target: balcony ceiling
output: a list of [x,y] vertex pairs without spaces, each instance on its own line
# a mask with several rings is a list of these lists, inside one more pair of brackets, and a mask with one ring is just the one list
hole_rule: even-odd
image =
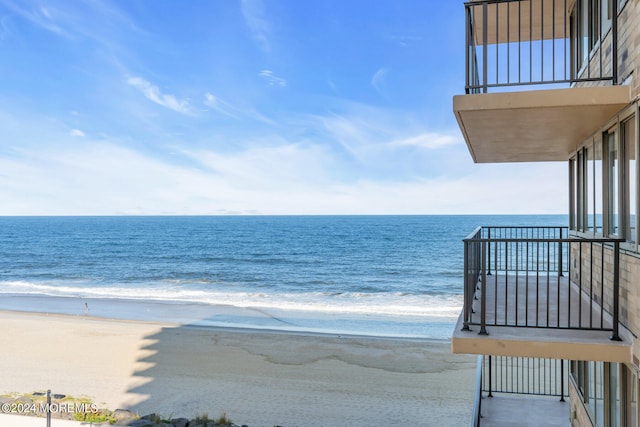
[[[522,0],[487,4],[487,44],[549,39],[561,39],[569,37],[569,17],[568,12],[571,0]],[[472,5],[484,0],[471,0],[470,3],[474,17],[474,37],[476,45],[482,45],[484,26],[482,4]]]
[[454,96],[453,107],[455,115],[474,162],[481,163],[555,161],[566,161],[578,145],[592,135],[618,112],[630,103],[630,92],[628,86],[608,86],[604,87],[577,88],[482,94]]

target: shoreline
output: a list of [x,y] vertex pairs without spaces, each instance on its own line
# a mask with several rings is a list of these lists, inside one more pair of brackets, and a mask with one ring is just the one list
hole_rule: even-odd
[[426,425],[425,419],[447,427],[467,423],[471,412],[475,366],[475,358],[450,354],[449,342],[440,340],[302,333],[243,328],[228,328],[103,318],[91,316],[37,313],[0,310],[0,320],[6,329],[3,363],[0,367],[0,393],[27,393],[44,390],[76,396],[88,396],[109,409],[131,409],[143,415],[149,413],[189,417],[205,412],[214,417],[226,412],[237,424],[299,426],[379,425],[382,420],[392,420],[401,425]]
[[249,329],[272,331],[383,337],[415,339],[424,339],[449,340],[451,328],[455,326],[458,316],[452,317],[429,316],[417,317],[408,315],[403,317],[344,314],[339,315],[315,311],[272,309],[260,307],[178,301],[118,298],[90,298],[75,296],[58,296],[42,294],[2,294],[0,298],[0,310],[30,313],[56,314],[83,317],[87,316],[105,319],[114,319],[136,321],[148,321],[166,324],[199,325],[210,327]]

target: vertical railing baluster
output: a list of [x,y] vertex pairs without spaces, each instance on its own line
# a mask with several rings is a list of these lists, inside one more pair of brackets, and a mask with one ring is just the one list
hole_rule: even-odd
[[511,48],[510,43],[510,7],[511,1],[506,4],[507,8],[507,18],[506,23],[507,27],[506,28],[507,34],[506,38],[507,56],[507,85],[509,85],[511,81],[510,74],[510,52]]
[[508,306],[509,308],[508,299],[509,277],[509,272],[508,268],[509,262],[508,258],[509,256],[509,248],[510,244],[509,240],[504,242],[505,256],[505,264],[504,268],[505,272],[504,274],[505,278],[505,293],[504,306],[505,326],[509,325],[508,324],[508,311],[509,313]]
[[578,256],[579,264],[579,270],[578,279],[579,281],[578,286],[579,290],[578,295],[578,328],[581,329],[582,327],[582,272],[583,268],[582,267],[582,241],[579,244],[579,258]]
[[567,257],[568,259],[568,269],[567,292],[567,327],[571,329],[571,289],[573,277],[572,276],[572,269],[571,256],[572,250],[571,241],[569,241],[567,245],[567,249],[568,253]]
[[526,241],[525,254],[526,258],[525,285],[525,326],[529,326],[529,315],[528,317],[529,311],[529,241]]
[[546,326],[549,327],[550,325],[550,257],[551,259],[550,252],[550,240],[547,240],[546,256],[547,262],[547,280],[546,278],[547,286],[547,290],[546,301],[547,299],[546,308]]
[[[589,264],[590,268],[590,274],[589,303],[589,327],[593,329],[593,313],[596,308],[593,307],[595,297],[593,291],[593,254],[594,242],[590,242],[590,260]],[[601,298],[601,307],[605,306],[604,305],[604,300],[605,299]],[[601,281],[601,291],[604,290],[604,285]],[[603,318],[603,314],[601,310],[600,316],[601,320]],[[604,253],[604,245],[601,248]],[[601,296],[603,295],[602,291]]]
[[487,60],[488,62],[488,48],[487,44],[488,32],[488,9],[487,11],[488,6],[487,3],[483,3],[483,93],[487,93],[488,89],[488,83],[487,79],[488,67]]
[[493,384],[492,367],[493,369],[492,357],[493,356],[489,355],[489,370],[488,368],[489,373],[488,378],[489,376],[489,382],[488,397],[493,397],[492,390],[493,392]]
[[495,80],[496,85],[500,85],[499,74],[499,45],[500,47],[499,38],[499,24],[500,20],[499,15],[499,9],[500,3],[495,3],[496,17],[495,32],[496,30],[495,49],[495,56],[496,82]]
[[540,82],[544,82],[544,0],[540,0],[541,10],[540,12],[541,14],[540,22],[541,20],[540,31],[540,42],[541,50],[540,48],[541,57],[540,78]]
[[[479,334],[482,335],[488,335],[486,328],[486,304],[487,282],[487,277],[486,270],[487,269],[483,268],[482,273],[482,280],[481,303],[481,328]],[[482,265],[484,266],[486,261],[487,243],[485,240],[483,240],[481,249],[482,253],[481,257],[482,261]]]
[[560,372],[561,370],[560,379],[560,401],[563,402],[565,401],[564,394],[564,386],[565,388],[564,379],[564,375],[565,377],[564,370],[564,360],[560,358]]
[[620,244],[619,240],[614,242],[613,267],[613,312],[613,333],[610,340],[617,341],[621,341],[621,338],[619,336],[619,252]]
[[[488,273],[486,274],[490,275],[492,274],[491,271],[491,251],[489,251],[488,257],[489,255],[488,262]],[[487,237],[488,241],[491,241],[491,227],[487,227]]]
[[612,85],[618,85],[618,27],[618,1],[611,1],[612,13],[612,27],[611,31],[612,41],[612,54],[611,58],[612,62]]
[[464,268],[464,285],[463,316],[464,318],[462,330],[465,331],[469,331],[470,311],[470,307],[472,302],[473,294],[472,288],[475,291],[475,283],[470,285],[471,280],[472,276],[470,274],[469,246],[470,244],[466,239],[463,244],[464,244],[464,262],[463,260]]
[[[472,21],[471,9],[471,5],[465,4],[465,16],[467,19],[467,24],[465,27],[466,51],[465,60],[465,94],[469,95],[470,91],[470,76],[472,73],[471,67],[472,59],[470,58],[472,54],[471,44],[470,41]],[[472,53],[475,54],[475,52]]]

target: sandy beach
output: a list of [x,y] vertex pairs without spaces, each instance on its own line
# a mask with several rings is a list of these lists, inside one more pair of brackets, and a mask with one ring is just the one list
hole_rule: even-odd
[[237,424],[256,426],[368,426],[391,425],[420,426],[462,426],[468,424],[472,406],[475,357],[451,355],[449,342],[257,331],[246,329],[226,329],[88,317],[1,311],[0,321],[3,326],[2,362],[0,366],[0,393],[26,393],[50,389],[54,393],[91,397],[94,401],[111,409],[126,408],[145,414],[153,412],[176,417],[191,417],[204,412],[215,418],[224,412]]

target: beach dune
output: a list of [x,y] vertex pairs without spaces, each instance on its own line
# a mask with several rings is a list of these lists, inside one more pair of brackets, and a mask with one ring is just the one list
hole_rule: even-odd
[[472,406],[475,358],[450,354],[449,342],[259,331],[247,329],[228,329],[105,319],[86,316],[72,316],[0,311],[3,330],[3,355],[0,367],[0,393],[27,393],[49,389],[55,393],[91,397],[100,406],[131,409],[143,415],[154,412],[165,416],[190,417],[204,413],[214,418],[225,412],[235,423],[253,426],[362,426],[395,425],[418,426],[461,426],[469,423]]

